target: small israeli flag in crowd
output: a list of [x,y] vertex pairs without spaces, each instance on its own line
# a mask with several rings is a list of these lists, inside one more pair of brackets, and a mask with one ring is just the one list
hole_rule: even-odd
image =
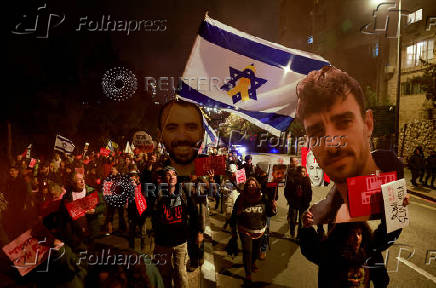
[[75,147],[72,141],[60,135],[57,135],[56,137],[54,149],[55,151],[59,151],[64,153],[69,154],[73,152]]
[[205,19],[201,25],[184,72],[178,94],[181,99],[196,103],[202,106],[213,107],[234,113],[275,135],[279,135],[281,131],[286,131],[295,116],[297,99],[296,92],[296,84],[311,71],[320,69],[324,66],[329,65],[328,61],[317,55],[293,49],[255,37],[214,20],[206,15]]

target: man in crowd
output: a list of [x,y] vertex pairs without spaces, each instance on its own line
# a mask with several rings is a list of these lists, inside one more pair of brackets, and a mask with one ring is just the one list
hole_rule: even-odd
[[190,102],[180,100],[178,101],[173,100],[165,104],[160,111],[159,120],[159,128],[162,141],[170,156],[170,165],[175,168],[179,176],[189,176],[195,173],[194,161],[198,154],[198,150],[201,144],[204,134],[203,119],[202,114],[198,106]]
[[[307,77],[301,81],[297,87],[298,100],[297,107],[297,116],[303,123],[308,138],[320,138],[321,144],[311,148],[320,166],[333,180],[335,184],[325,199],[312,206],[309,211],[303,215],[303,222],[305,229],[313,229],[311,224],[334,222],[339,209],[347,209],[347,178],[357,176],[362,176],[374,174],[378,171],[397,171],[398,179],[403,178],[403,168],[401,163],[391,151],[380,151],[370,152],[370,138],[374,126],[372,110],[365,110],[365,98],[362,90],[357,81],[344,72],[332,66],[326,66],[319,70],[309,73]],[[375,281],[375,287],[386,287],[389,281],[385,267],[380,266],[372,271]],[[346,146],[341,146],[336,143],[323,142],[324,136],[345,136]],[[383,262],[381,251],[377,250],[373,259],[376,261]],[[385,231],[385,225],[382,221],[379,227],[381,231]],[[395,232],[397,237],[401,230]],[[407,198],[404,204],[408,204]]]
[[[95,192],[98,192],[98,202],[95,208],[86,211],[86,215],[74,221],[75,220],[68,221],[67,225],[71,225],[71,227],[67,227],[67,231],[70,235],[72,240],[78,240],[78,243],[85,239],[75,239],[82,234],[86,236],[86,240],[92,241],[100,232],[101,228],[100,224],[103,220],[105,207],[102,193],[85,184],[84,175],[77,172],[74,172],[72,176],[72,186],[68,188],[63,198],[65,203],[86,197]],[[71,245],[73,249],[76,245]]]
[[252,163],[252,156],[250,155],[246,155],[245,158],[245,163],[244,163],[242,168],[245,170],[246,178],[248,178],[252,176],[255,177],[255,167]]
[[159,191],[155,202],[152,209],[152,223],[155,236],[155,244],[154,255],[160,255],[162,265],[158,266],[166,287],[172,287],[172,280],[175,287],[188,287],[188,281],[186,268],[187,256],[187,241],[190,233],[197,232],[197,243],[203,242],[203,231],[198,216],[199,214],[193,201],[192,197],[187,197],[185,193],[181,191],[178,182],[176,170],[172,166],[167,166],[160,171],[158,177]]

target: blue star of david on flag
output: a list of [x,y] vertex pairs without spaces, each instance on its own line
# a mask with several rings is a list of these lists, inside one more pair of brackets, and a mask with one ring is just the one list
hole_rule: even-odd
[[222,90],[227,91],[227,94],[232,97],[233,104],[234,104],[240,101],[246,101],[250,99],[257,100],[256,90],[261,86],[267,82],[267,80],[259,77],[255,77],[255,68],[253,64],[251,64],[242,71],[240,71],[230,66],[229,69],[231,80],[225,84],[221,88]]

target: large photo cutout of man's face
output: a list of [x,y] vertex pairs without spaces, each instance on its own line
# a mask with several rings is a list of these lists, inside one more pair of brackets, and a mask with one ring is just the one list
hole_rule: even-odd
[[204,134],[203,121],[201,112],[195,104],[183,101],[172,101],[164,106],[159,119],[160,123],[161,139],[165,147],[169,154],[172,164],[176,168],[178,175],[187,176],[191,175],[194,168],[194,161],[198,154],[198,150],[201,144]]

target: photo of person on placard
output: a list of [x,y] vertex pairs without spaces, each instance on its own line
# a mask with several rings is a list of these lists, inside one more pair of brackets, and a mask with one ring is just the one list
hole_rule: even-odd
[[318,164],[315,157],[314,156],[312,151],[307,152],[306,161],[306,170],[311,182],[312,187],[319,187],[324,185],[324,173],[322,169]]
[[312,151],[310,150],[306,147],[302,147],[301,150],[301,165],[306,168],[307,174],[309,177],[311,182],[311,186],[313,187],[317,187],[326,186],[330,183],[330,179],[329,178],[324,172],[324,171],[319,165]]

